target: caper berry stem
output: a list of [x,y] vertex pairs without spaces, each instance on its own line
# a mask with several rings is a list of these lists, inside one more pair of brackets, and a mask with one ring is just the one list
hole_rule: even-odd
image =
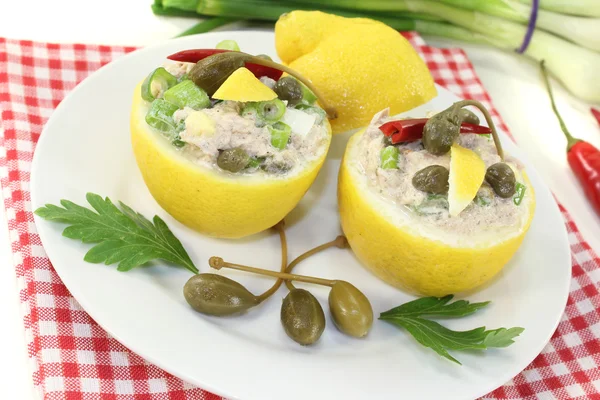
[[245,61],[248,62],[273,68],[283,71],[295,77],[311,90],[317,97],[327,114],[329,119],[333,119],[337,118],[337,110],[328,104],[323,95],[312,83],[312,82],[296,71],[284,65],[265,59],[245,53],[240,53],[245,55]]
[[[293,260],[287,267],[284,272],[291,273],[294,267],[302,261],[315,254],[319,252],[329,248],[335,246],[341,249],[348,247],[348,242],[345,236],[340,235],[333,240],[316,247],[302,254]],[[296,288],[290,280],[285,280],[285,284],[290,291]]]
[[335,280],[331,280],[308,276],[280,272],[258,268],[237,264],[227,262],[219,257],[211,257],[209,260],[209,266],[216,269],[227,268],[237,270],[269,276],[283,279],[315,284],[332,287],[334,285],[339,281]]
[[492,131],[492,135],[498,154],[503,161],[504,159],[504,153],[495,125],[489,112],[481,102],[474,100],[464,100],[457,102],[453,105],[454,109],[462,108],[468,106],[473,106],[479,109],[483,114],[489,127]]
[[[281,272],[285,272],[287,264],[287,243],[284,226],[284,219],[277,224],[273,228],[277,230],[279,234],[280,238],[281,250],[281,266],[280,268]],[[278,278],[275,284],[269,289],[257,297],[258,302],[262,302],[267,299],[275,293],[279,288],[283,282],[283,278]]]

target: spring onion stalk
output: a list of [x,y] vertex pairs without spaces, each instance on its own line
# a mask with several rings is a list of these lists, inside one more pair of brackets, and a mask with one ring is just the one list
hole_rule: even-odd
[[[544,10],[539,10],[536,23],[536,27],[540,28],[572,41],[582,46],[593,50],[600,51],[600,18],[591,18],[566,15]],[[485,1],[469,0],[441,0],[441,2],[457,7],[492,15],[518,22],[526,24],[529,22],[531,11],[531,5],[525,5],[513,0],[489,0]]]
[[[594,103],[600,102],[600,71],[597,66],[600,65],[600,54],[584,48],[545,32],[536,30],[529,46],[524,54],[539,62],[545,60],[548,68],[573,94],[586,101]],[[415,21],[415,30],[425,35],[440,36],[480,44],[487,44],[511,51],[519,45],[522,36],[512,29],[515,24],[505,21],[501,24],[488,24],[488,37],[482,28],[479,32],[474,32],[467,29],[433,21]],[[524,27],[518,26],[521,32]],[[494,30],[494,36],[489,35]]]
[[[237,21],[237,18],[212,17],[198,23],[194,25],[190,28],[175,37],[181,37],[195,34],[204,33],[211,31],[217,28],[230,23]],[[194,16],[198,16],[195,13],[194,11]]]
[[[542,9],[560,13],[593,17],[600,17],[600,2],[597,0],[540,0],[540,6]],[[521,3],[531,4],[531,0],[520,0]]]

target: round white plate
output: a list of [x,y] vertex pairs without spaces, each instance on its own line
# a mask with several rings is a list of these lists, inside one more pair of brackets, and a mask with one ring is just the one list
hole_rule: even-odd
[[[36,225],[46,251],[60,277],[85,310],[116,339],[151,362],[185,380],[221,395],[242,400],[307,399],[421,398],[471,399],[497,388],[526,367],[542,349],[554,332],[566,303],[570,278],[570,254],[564,222],[550,193],[518,148],[504,135],[504,148],[524,161],[537,195],[537,212],[525,241],[513,260],[490,285],[466,297],[473,301],[492,300],[492,304],[471,317],[444,321],[452,330],[485,326],[489,328],[521,326],[526,330],[510,348],[480,352],[453,352],[464,366],[453,364],[420,345],[404,331],[378,320],[365,340],[352,339],[338,332],[329,319],[321,340],[313,347],[300,347],[286,336],[279,322],[280,301],[286,293],[284,287],[267,303],[242,316],[226,318],[207,317],[193,311],[182,297],[182,287],[190,276],[186,270],[158,264],[124,273],[116,272],[116,267],[83,263],[83,256],[90,246],[60,236],[65,226],[36,218]],[[271,231],[238,241],[210,239],[179,224],[158,206],[146,188],[134,160],[129,137],[129,115],[134,86],[172,52],[190,48],[211,48],[224,39],[235,39],[246,53],[276,55],[272,33],[246,31],[213,33],[169,41],[134,52],[102,68],[79,85],[57,108],[43,131],[33,161],[31,184],[33,208],[67,199],[84,205],[86,191],[122,201],[149,217],[158,214],[166,221],[202,272],[208,272],[207,258],[216,254],[229,261],[274,269],[279,265],[279,241]],[[286,220],[291,258],[340,234],[336,203],[337,171],[347,136],[335,137],[330,154],[315,184]],[[361,289],[372,302],[376,315],[413,298],[383,283],[363,269],[349,250],[330,249],[299,265],[297,273],[349,280]],[[271,285],[273,280],[235,271],[222,272],[239,281],[257,294]],[[423,116],[426,111],[444,109],[458,98],[439,86],[439,97],[409,113],[413,116]],[[310,289],[327,309],[327,289],[311,285]]]

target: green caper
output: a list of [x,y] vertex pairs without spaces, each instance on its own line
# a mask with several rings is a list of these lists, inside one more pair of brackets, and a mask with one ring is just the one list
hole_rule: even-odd
[[480,124],[480,120],[478,116],[476,114],[469,110],[464,108],[460,108],[458,112],[462,120],[462,122],[474,124],[478,125]]
[[428,193],[437,194],[444,194],[448,192],[449,186],[449,170],[443,166],[437,165],[431,165],[420,170],[413,176],[412,183],[415,188]]
[[292,105],[301,101],[303,97],[303,93],[301,85],[297,80],[291,77],[287,76],[278,80],[274,88],[275,93],[277,94],[279,99],[288,101]]
[[316,298],[309,292],[303,289],[292,289],[284,299],[281,310],[281,322],[287,335],[296,342],[302,345],[309,345],[314,343],[319,339],[325,328],[326,321],[322,307]]
[[448,153],[452,145],[458,137],[460,133],[460,126],[462,122],[461,116],[453,110],[449,109],[436,114],[426,121],[423,131],[423,137],[422,141],[425,149],[432,154],[437,155],[442,155]]
[[337,281],[332,287],[329,296],[329,306],[333,322],[340,331],[348,335],[355,337],[363,337],[367,335],[373,323],[373,312],[371,304],[365,295],[353,285],[345,281]]
[[259,304],[257,297],[250,292],[243,286],[237,282],[221,275],[207,273],[195,275],[188,280],[184,286],[183,292],[186,300],[191,307],[200,313],[217,316],[224,316],[243,312]]
[[237,52],[225,52],[212,55],[197,62],[188,73],[188,77],[199,87],[205,91],[211,97],[225,80],[236,70],[244,66],[245,64],[244,54]]
[[250,161],[250,156],[243,149],[239,148],[233,148],[224,150],[220,153],[217,159],[217,164],[221,169],[229,171],[235,173],[240,171],[248,165]]
[[485,176],[485,180],[494,190],[497,195],[503,198],[508,198],[513,196],[515,192],[516,179],[513,170],[505,163],[500,162],[490,166],[487,170]]

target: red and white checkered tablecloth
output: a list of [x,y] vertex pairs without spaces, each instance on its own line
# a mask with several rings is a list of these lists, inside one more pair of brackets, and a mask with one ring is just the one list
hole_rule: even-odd
[[[0,38],[0,106],[3,135],[0,139],[0,157],[1,181],[18,284],[30,360],[34,366],[33,382],[41,398],[50,400],[105,399],[221,399],[216,396],[184,382],[149,363],[130,351],[105,332],[79,305],[58,277],[43,249],[33,221],[29,188],[30,170],[33,153],[44,124],[58,104],[75,85],[101,66],[135,49],[131,47],[53,44]],[[488,399],[538,398],[543,399],[600,399],[600,259],[584,240],[566,210],[561,208],[569,234],[572,253],[572,281],[567,307],[557,330],[543,352],[522,372],[504,385],[483,398]],[[408,37],[427,62],[436,82],[463,98],[477,99],[490,108],[498,127],[508,132],[464,52],[459,49],[439,49],[427,46],[417,34],[407,33]]]

